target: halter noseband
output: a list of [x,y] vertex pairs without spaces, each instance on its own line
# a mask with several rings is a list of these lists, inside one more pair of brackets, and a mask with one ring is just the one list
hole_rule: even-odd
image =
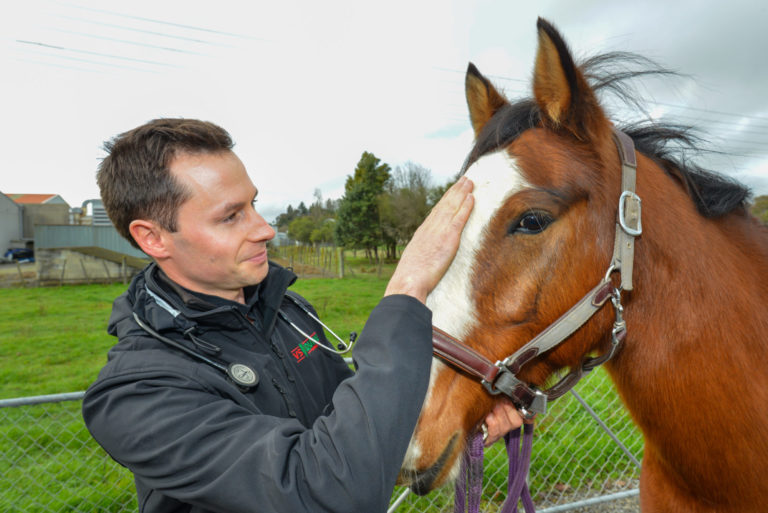
[[[621,290],[632,290],[632,275],[634,251],[634,239],[642,233],[641,220],[641,201],[635,192],[636,170],[637,166],[633,142],[630,137],[617,129],[613,129],[613,138],[618,150],[622,166],[622,191],[619,201],[612,261],[602,281],[566,312],[539,334],[510,356],[494,364],[485,357],[439,328],[433,327],[433,354],[460,369],[479,379],[488,392],[494,395],[503,394],[510,398],[527,419],[546,412],[547,401],[556,399],[566,393],[587,373],[613,356],[626,335],[626,329],[621,302]],[[517,375],[525,364],[562,343],[606,304],[609,298],[615,310],[611,347],[601,356],[584,358],[580,367],[573,369],[553,386],[543,391],[518,379]],[[614,288],[611,277],[614,272],[619,272],[621,281],[619,288]]]

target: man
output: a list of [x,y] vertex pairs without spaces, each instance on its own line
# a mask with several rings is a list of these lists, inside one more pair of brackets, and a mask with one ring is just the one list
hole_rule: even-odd
[[[387,286],[384,298],[371,314],[354,352],[355,374],[331,348],[306,301],[286,289],[297,277],[290,271],[268,261],[266,244],[275,233],[253,207],[258,192],[235,153],[228,133],[212,123],[184,119],[158,119],[115,138],[105,146],[109,154],[100,165],[97,178],[106,210],[120,233],[154,260],[115,302],[108,330],[120,340],[109,354],[108,362],[83,399],[83,415],[90,432],[111,456],[134,472],[140,512],[384,512],[427,389],[431,358],[431,313],[423,303],[450,264],[472,207],[471,182],[463,178],[449,190],[414,236]],[[519,424],[520,419],[511,408],[498,408],[486,421],[492,440]],[[291,357],[298,347],[304,358]]]

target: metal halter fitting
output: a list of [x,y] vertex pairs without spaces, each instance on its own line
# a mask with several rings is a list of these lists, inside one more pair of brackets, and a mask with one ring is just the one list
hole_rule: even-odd
[[[621,302],[621,290],[632,290],[632,277],[634,250],[634,238],[642,234],[641,217],[641,201],[635,192],[636,170],[637,166],[633,142],[629,136],[614,128],[613,137],[618,149],[622,167],[622,192],[619,199],[613,257],[603,280],[578,302],[543,331],[510,356],[494,363],[442,330],[433,326],[433,354],[454,366],[478,378],[489,393],[494,395],[503,394],[509,397],[527,419],[546,412],[547,402],[563,395],[575,385],[581,377],[599,365],[610,359],[626,336],[626,329]],[[609,298],[614,308],[615,316],[610,349],[599,357],[586,357],[579,368],[573,369],[553,386],[543,391],[518,379],[518,375],[523,366],[538,356],[561,344],[605,305]],[[620,288],[614,288],[611,277],[614,272],[620,273]]]

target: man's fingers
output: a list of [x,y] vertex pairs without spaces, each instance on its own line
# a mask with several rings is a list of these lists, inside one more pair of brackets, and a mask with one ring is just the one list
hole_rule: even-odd
[[523,418],[511,402],[505,401],[501,401],[496,404],[491,412],[486,416],[485,421],[488,434],[485,441],[486,446],[492,445],[504,435],[509,432],[520,427],[523,422]]
[[447,190],[432,210],[427,219],[431,217],[444,216],[453,217],[462,207],[467,195],[471,193],[473,186],[472,181],[465,177],[462,177]]

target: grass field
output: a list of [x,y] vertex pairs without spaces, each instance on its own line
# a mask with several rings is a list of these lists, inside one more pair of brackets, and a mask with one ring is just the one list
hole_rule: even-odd
[[[85,285],[44,288],[14,289],[0,289],[0,399],[85,390],[94,379],[106,360],[106,352],[117,341],[105,332],[113,300],[127,288],[122,284],[108,285]],[[368,315],[383,294],[392,266],[385,267],[382,277],[378,277],[375,266],[366,266],[364,259],[352,260],[357,270],[349,279],[301,279],[291,288],[310,300],[325,323],[345,339],[351,331],[360,332]]]
[[[136,511],[130,473],[111,462],[93,442],[83,428],[79,413],[79,402],[40,406],[0,409],[0,474],[3,484],[0,490],[0,511]],[[85,390],[106,360],[106,351],[116,342],[105,330],[113,299],[123,292],[125,285],[90,285],[27,289],[0,289],[0,399]],[[594,422],[577,406],[565,402],[541,421],[534,447],[535,458],[531,485],[533,490],[549,489],[554,485],[573,488],[623,479],[633,472],[615,450],[606,451],[607,443],[596,431]],[[309,299],[327,324],[345,339],[351,330],[360,333],[368,314],[380,299],[393,266],[384,266],[380,277],[378,269],[361,260],[350,260],[354,270],[348,278],[299,280],[292,288]],[[607,380],[600,376],[587,401],[610,410],[616,409],[616,399]],[[450,511],[451,493],[412,499],[412,511]],[[501,445],[496,445],[486,460],[493,463],[486,473],[492,485],[504,490],[503,455]],[[627,430],[628,445],[637,453],[642,445],[639,435],[631,426],[625,414],[619,411],[613,429]],[[558,430],[568,427],[567,435]]]

